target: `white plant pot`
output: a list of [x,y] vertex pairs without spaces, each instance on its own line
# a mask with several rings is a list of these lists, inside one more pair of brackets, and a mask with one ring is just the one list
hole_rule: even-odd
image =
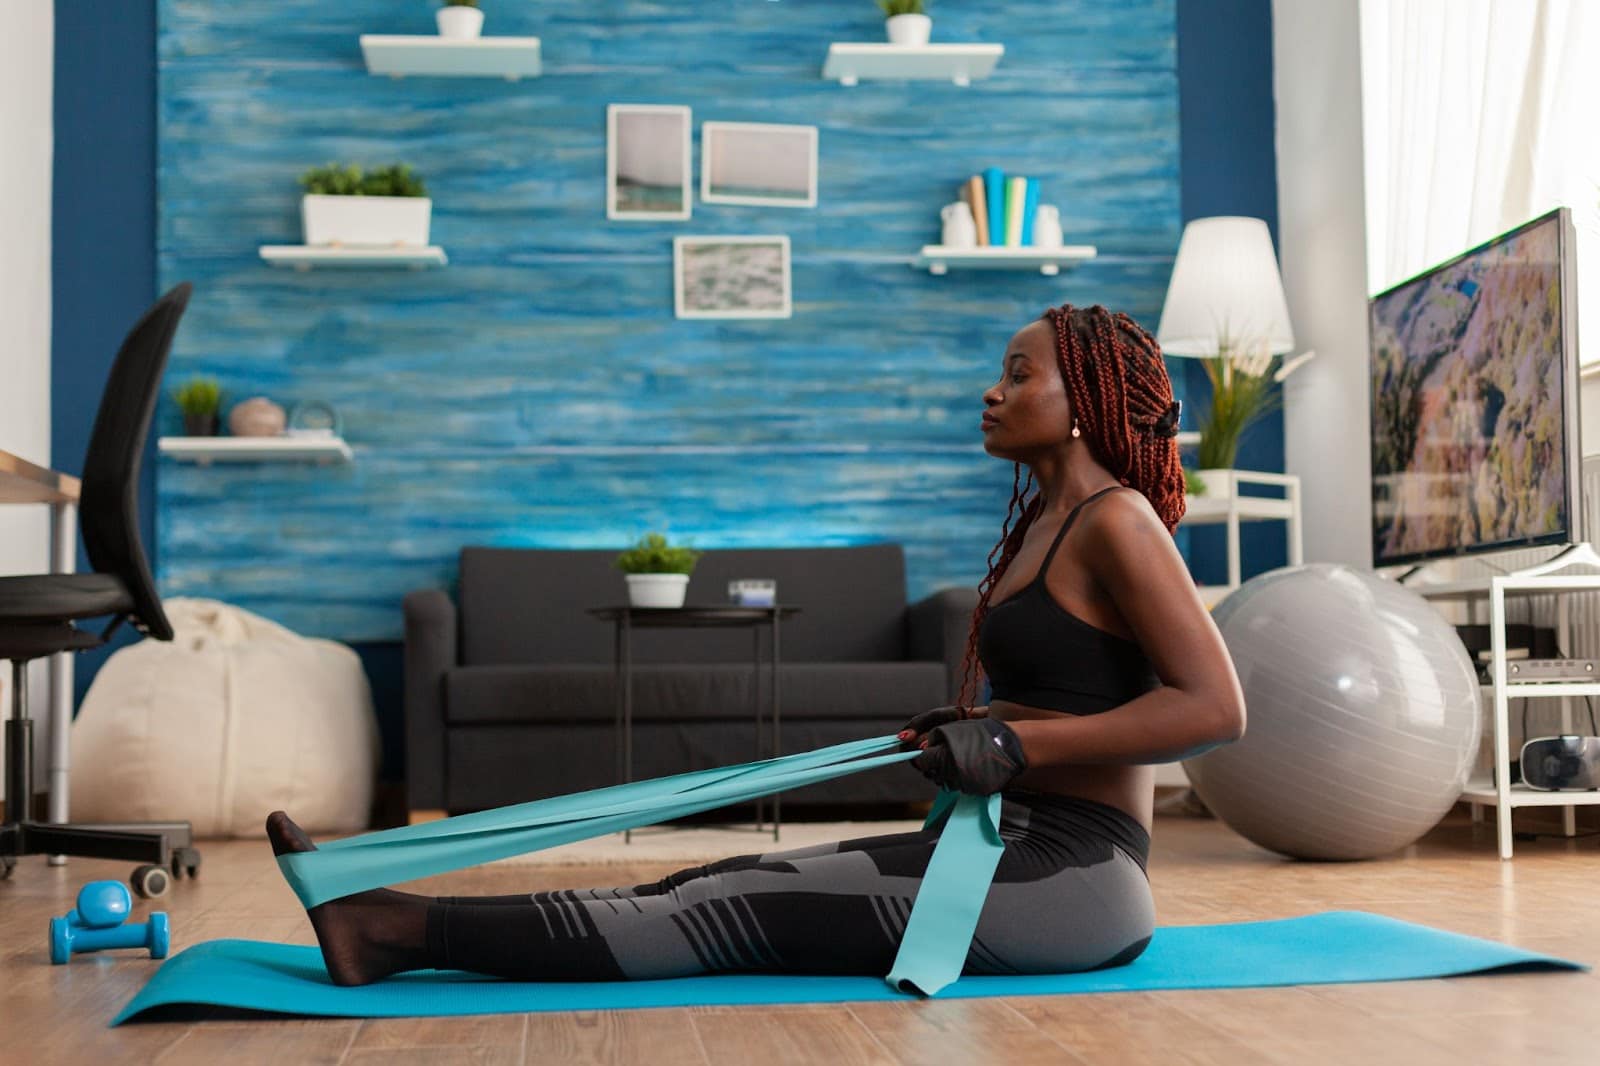
[[1228,500],[1233,494],[1233,478],[1234,470],[1230,468],[1197,469],[1196,473],[1205,484],[1206,488],[1205,497],[1210,498]]
[[479,37],[484,19],[484,13],[478,8],[452,5],[440,8],[436,13],[439,36],[456,39],[470,39]]
[[302,198],[302,215],[304,243],[308,245],[338,245],[358,247],[428,246],[431,217],[431,199],[426,197],[392,197],[307,195]]
[[684,604],[689,575],[664,573],[625,574],[630,604],[635,607],[680,607]]
[[927,45],[930,39],[931,29],[931,17],[924,14],[905,14],[888,17],[886,21],[889,42],[896,45],[915,46]]

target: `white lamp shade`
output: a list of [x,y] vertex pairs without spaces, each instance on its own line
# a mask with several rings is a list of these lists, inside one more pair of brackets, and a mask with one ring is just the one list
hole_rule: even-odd
[[1282,354],[1293,350],[1294,340],[1281,279],[1266,223],[1257,217],[1219,216],[1192,220],[1184,228],[1156,337],[1165,354],[1200,357],[1217,355],[1221,337],[1237,345],[1253,345],[1265,340],[1271,353]]

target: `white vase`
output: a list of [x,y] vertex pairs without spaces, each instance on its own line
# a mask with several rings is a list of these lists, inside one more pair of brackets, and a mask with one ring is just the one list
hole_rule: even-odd
[[1063,242],[1063,234],[1058,209],[1055,205],[1041,204],[1036,206],[1036,214],[1033,233],[1033,244],[1041,248],[1060,248]]
[[941,210],[942,227],[941,234],[941,245],[948,248],[969,248],[976,245],[976,234],[975,221],[969,204],[963,200],[945,205]]
[[931,32],[931,18],[924,14],[904,14],[888,17],[886,23],[888,36],[890,44],[909,46],[928,45]]
[[1196,470],[1197,474],[1206,486],[1205,497],[1210,498],[1228,500],[1233,494],[1233,476],[1235,471],[1230,468],[1208,468]]
[[630,604],[635,607],[660,607],[673,608],[683,606],[690,575],[666,573],[625,574]]
[[450,5],[441,8],[436,14],[439,36],[455,39],[470,39],[479,37],[484,19],[483,12],[478,8],[456,5]]
[[302,216],[304,243],[308,245],[342,245],[358,247],[428,246],[431,217],[431,198],[425,197],[332,196],[316,194],[302,197]]

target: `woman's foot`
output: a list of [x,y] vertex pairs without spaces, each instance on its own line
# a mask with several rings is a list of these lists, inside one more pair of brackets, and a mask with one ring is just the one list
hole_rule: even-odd
[[[428,897],[382,888],[338,898],[307,909],[332,982],[343,987],[366,984],[400,972],[426,967],[426,930]],[[316,850],[313,841],[281,810],[268,815],[265,829],[275,855]]]

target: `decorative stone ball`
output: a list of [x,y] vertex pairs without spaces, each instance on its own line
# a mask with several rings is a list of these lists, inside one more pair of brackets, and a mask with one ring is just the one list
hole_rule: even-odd
[[1197,793],[1218,818],[1253,843],[1290,857],[1347,861],[1386,855],[1410,845],[1434,826],[1459,798],[1477,756],[1482,727],[1480,688],[1468,652],[1452,626],[1418,593],[1374,574],[1339,565],[1314,564],[1275,570],[1249,580],[1215,607],[1213,616],[1234,663],[1245,698],[1247,721],[1243,738],[1182,762]]
[[270,437],[283,435],[287,420],[284,408],[264,397],[258,396],[243,401],[232,408],[229,417],[229,430],[235,437]]

